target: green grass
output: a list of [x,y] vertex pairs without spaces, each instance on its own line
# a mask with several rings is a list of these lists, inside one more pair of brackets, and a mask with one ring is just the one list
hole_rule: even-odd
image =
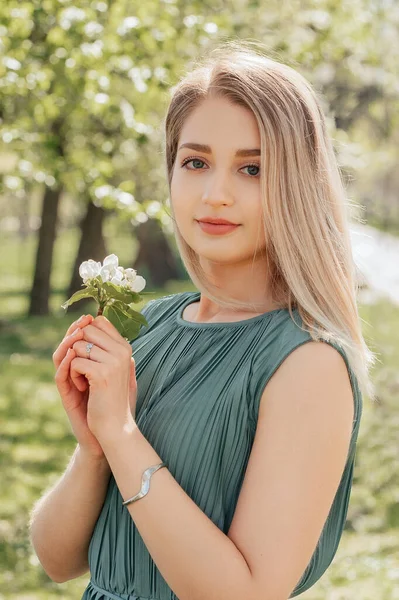
[[[28,532],[29,515],[34,504],[48,488],[55,484],[65,469],[76,443],[55,386],[52,354],[76,315],[64,312],[59,305],[66,299],[62,292],[65,287],[77,242],[76,232],[65,232],[58,240],[54,268],[53,287],[61,291],[51,296],[52,317],[25,318],[34,254],[34,241],[28,240],[24,251],[18,250],[16,241],[11,238],[0,241],[0,250],[9,260],[2,263],[2,293],[0,297],[0,415],[1,425],[0,448],[1,473],[0,534],[0,600],[50,600],[58,598],[79,600],[89,579],[89,575],[61,584],[53,583],[44,572],[30,544]],[[397,408],[399,389],[399,308],[386,302],[371,306],[361,306],[366,339],[381,356],[374,373],[379,402],[375,403],[364,397],[364,408],[358,448],[356,474],[349,510],[347,526],[333,563],[319,582],[300,597],[307,600],[399,600],[399,568],[398,555],[399,525],[399,499],[398,448],[399,414]],[[110,244],[108,251],[117,253],[125,266],[132,251],[131,239],[120,236],[117,244]],[[163,290],[149,290],[157,297],[165,294],[194,289],[189,283],[171,282]]]

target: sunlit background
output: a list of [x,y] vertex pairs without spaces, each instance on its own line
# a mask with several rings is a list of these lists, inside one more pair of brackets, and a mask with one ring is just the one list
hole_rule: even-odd
[[0,4],[0,456],[1,463],[0,512],[0,600],[79,600],[89,579],[88,575],[60,585],[51,581],[42,569],[28,540],[28,517],[34,503],[61,475],[76,444],[56,390],[52,354],[71,322],[80,314],[94,311],[94,303],[77,302],[65,312],[60,305],[82,286],[77,267],[88,258],[102,261],[107,254],[117,253],[123,266],[135,268],[147,281],[147,299],[193,289],[176,251],[169,214],[166,173],[162,151],[163,120],[168,101],[168,90],[200,55],[227,39],[260,41],[269,48],[271,56],[300,70],[320,94],[348,192],[352,218],[351,232],[354,254],[362,286],[358,299],[366,341],[380,359],[372,371],[379,402],[365,398],[356,460],[355,477],[347,521],[339,549],[328,571],[314,587],[300,596],[305,600],[399,600],[399,236],[399,5],[397,0],[233,0],[229,1],[147,0],[80,1],[60,0],[8,0]]

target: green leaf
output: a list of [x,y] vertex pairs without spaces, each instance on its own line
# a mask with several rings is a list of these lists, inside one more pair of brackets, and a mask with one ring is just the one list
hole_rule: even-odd
[[130,318],[130,316],[128,312],[126,310],[126,306],[124,303],[117,300],[113,300],[109,305],[120,311],[120,313],[124,315],[125,318]]
[[129,306],[119,301],[115,301],[111,304],[122,312],[127,318],[132,319],[137,323],[144,324],[142,325],[148,326],[148,323],[144,316],[140,312],[135,310]]
[[129,317],[127,317],[121,309],[113,304],[111,305],[107,305],[103,313],[115,327],[121,335],[129,340],[135,339],[138,335],[140,331],[140,325]]
[[130,318],[134,320],[135,322],[148,326],[148,322],[142,313],[133,309],[129,307],[126,311]]
[[130,342],[137,338],[139,334],[140,330],[140,326],[136,323],[133,321],[129,319],[129,320],[125,321],[125,325],[124,330],[122,335]]
[[102,287],[106,292],[109,297],[119,300],[125,304],[129,304],[133,302],[139,303],[142,300],[138,293],[131,291],[122,291],[121,286],[118,286],[109,282],[104,282]]
[[80,300],[84,298],[86,298],[91,297],[98,301],[98,295],[95,289],[93,288],[85,288],[85,289],[75,292],[66,302],[61,305],[62,308],[67,309],[67,307]]
[[97,299],[98,299],[98,288],[95,287],[91,285],[90,285],[88,286],[87,286],[86,290],[90,293]]
[[124,321],[126,320],[126,316],[116,307],[112,304],[108,304],[104,309],[103,313],[121,334],[123,330],[124,326]]
[[140,312],[135,310],[119,301],[113,301],[112,303],[107,305],[103,313],[105,316],[110,315],[109,319],[114,325],[121,334],[123,329],[137,333],[140,331],[140,325],[148,326],[148,322],[144,316]]

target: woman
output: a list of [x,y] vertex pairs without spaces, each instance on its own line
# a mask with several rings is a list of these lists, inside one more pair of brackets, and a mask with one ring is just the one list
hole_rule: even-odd
[[[132,348],[104,317],[86,317],[71,326],[54,355],[57,385],[79,445],[61,481],[36,505],[31,524],[32,542],[47,574],[60,583],[90,571],[91,579],[83,595],[83,600],[128,599],[286,600],[307,590],[322,576],[335,555],[346,520],[364,392],[374,395],[368,371],[375,358],[363,340],[356,301],[356,276],[350,245],[345,196],[322,110],[311,86],[298,72],[238,43],[229,43],[215,51],[175,86],[166,117],[166,159],[171,209],[177,244],[188,273],[200,292],[172,294],[149,302],[143,311],[150,326],[141,331]],[[214,219],[226,219],[231,225],[209,225]],[[146,470],[150,484],[139,494]],[[87,343],[93,344],[88,356]]]

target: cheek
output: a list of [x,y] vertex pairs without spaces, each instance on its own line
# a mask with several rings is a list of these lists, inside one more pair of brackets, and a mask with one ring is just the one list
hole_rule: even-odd
[[248,226],[251,232],[251,236],[254,244],[258,239],[259,241],[257,242],[263,245],[265,241],[264,222],[264,217],[262,208],[260,200],[249,207],[248,206],[247,219]]
[[171,199],[173,199],[173,204],[178,205],[182,204],[184,196],[187,196],[186,186],[184,185],[184,181],[178,172],[174,172],[171,182]]
[[246,216],[253,222],[257,225],[258,221],[263,221],[264,217],[263,218],[263,213],[260,196],[254,195],[249,198],[246,204],[245,211]]
[[194,197],[192,191],[179,176],[175,176],[172,180],[171,185],[170,202],[176,217],[182,216],[183,217],[192,215],[192,219],[195,216],[193,203],[194,201]]

